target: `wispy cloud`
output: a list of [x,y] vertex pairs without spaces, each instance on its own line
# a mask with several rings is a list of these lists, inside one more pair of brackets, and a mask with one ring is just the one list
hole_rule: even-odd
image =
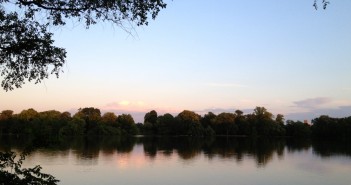
[[208,83],[205,85],[213,87],[217,87],[232,88],[239,88],[248,87],[247,85],[232,83]]
[[310,120],[318,117],[321,115],[328,115],[332,117],[336,117],[339,118],[351,116],[351,106],[339,106],[341,107],[333,108],[325,108],[315,109],[305,112],[298,112],[286,114],[286,119],[297,120]]
[[201,110],[194,111],[197,113],[203,115],[209,113],[207,112],[211,112],[215,114],[226,113],[233,113],[237,110],[240,110],[244,112],[244,114],[252,113],[253,111],[253,109],[245,109],[229,108],[210,108]]
[[145,103],[143,101],[139,101],[133,102],[127,100],[123,100],[121,101],[120,101],[109,103],[104,106],[103,105],[103,109],[116,110],[137,110],[144,109],[145,107]]
[[296,107],[307,108],[317,108],[328,103],[331,103],[332,101],[332,99],[327,97],[318,97],[316,98],[312,98],[298,101],[292,102],[294,103]]

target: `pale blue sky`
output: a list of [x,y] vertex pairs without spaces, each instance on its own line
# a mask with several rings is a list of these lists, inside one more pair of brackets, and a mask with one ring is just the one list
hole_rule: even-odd
[[64,72],[58,80],[53,76],[42,84],[34,85],[28,83],[21,88],[10,92],[0,91],[0,110],[10,109],[16,112],[29,108],[33,108],[39,111],[54,109],[61,111],[74,111],[81,107],[93,106],[105,111],[113,111],[117,113],[132,113],[138,122],[147,111],[154,109],[162,114],[166,112],[177,113],[185,109],[193,110],[202,113],[212,110],[228,111],[232,112],[236,109],[249,110],[257,106],[264,106],[274,114],[282,113],[291,119],[310,119],[321,114],[329,114],[333,116],[351,116],[351,0],[332,0],[327,10],[313,10],[313,0],[280,1],[276,0],[228,1],[195,1],[175,0],[168,2],[167,8],[161,11],[157,19],[145,27],[134,27],[132,35],[109,23],[102,23],[85,30],[83,25],[73,21],[65,27],[54,28],[56,44],[67,49],[68,57]]

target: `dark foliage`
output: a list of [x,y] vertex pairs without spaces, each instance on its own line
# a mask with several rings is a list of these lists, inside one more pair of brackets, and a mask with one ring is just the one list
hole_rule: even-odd
[[[38,83],[53,74],[58,77],[62,70],[66,57],[66,53],[65,49],[54,46],[53,33],[47,30],[49,26],[61,26],[65,25],[67,20],[74,19],[85,24],[87,28],[101,21],[108,21],[128,31],[123,24],[128,23],[134,23],[138,26],[147,25],[149,17],[155,19],[161,9],[166,8],[166,4],[161,0],[124,1],[120,0],[34,0],[0,0],[0,75],[4,77],[1,86],[6,91],[21,87],[27,80]],[[16,8],[7,8],[15,5]]]
[[[326,9],[328,5],[330,2],[327,0],[321,0],[321,4],[324,10],[325,9]],[[316,10],[317,10],[319,6],[318,5],[320,0],[314,0],[314,1],[313,5]]]
[[284,115],[278,114],[275,120],[273,114],[269,112],[263,107],[256,107],[253,113],[244,115],[239,109],[233,113],[223,113],[216,115],[210,112],[202,116],[192,111],[184,110],[175,117],[168,113],[159,116],[155,110],[146,113],[144,123],[135,124],[133,117],[129,114],[116,115],[111,112],[105,113],[102,117],[99,109],[91,107],[79,109],[73,117],[67,112],[62,113],[52,110],[50,111],[38,112],[33,109],[23,110],[20,114],[15,114],[10,110],[5,110],[0,113],[0,134],[19,135],[27,135],[32,136],[38,140],[43,140],[51,143],[57,140],[56,136],[74,136],[93,135],[97,136],[106,135],[114,136],[125,135],[134,135],[139,134],[146,135],[185,136],[204,137],[217,135],[228,136],[250,136],[278,137],[287,136],[297,138],[306,138],[310,137],[329,138],[350,139],[351,133],[351,117],[341,118],[332,118],[328,116],[321,116],[312,120],[312,125],[298,121],[287,120],[284,125]]
[[0,152],[0,184],[3,185],[39,185],[55,185],[60,181],[56,179],[56,178],[49,174],[42,173],[41,170],[42,168],[38,165],[32,168],[22,168],[22,164],[25,159],[26,153],[21,154],[19,160],[15,161],[16,156],[14,152]]

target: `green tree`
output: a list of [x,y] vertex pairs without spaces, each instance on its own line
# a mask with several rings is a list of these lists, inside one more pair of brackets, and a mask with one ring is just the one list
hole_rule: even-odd
[[99,135],[120,135],[121,133],[120,129],[118,128],[117,117],[114,112],[107,112],[101,117],[100,121],[95,129],[91,130],[90,134]]
[[112,0],[108,1],[96,0],[19,0],[15,1],[5,0],[0,0],[0,73],[4,78],[1,85],[6,91],[21,87],[26,80],[38,83],[49,76],[49,74],[55,74],[58,78],[66,59],[66,53],[65,49],[54,46],[53,33],[50,32],[48,28],[54,26],[62,26],[72,19],[84,23],[87,28],[101,21],[108,21],[128,31],[124,26],[124,22],[134,23],[138,26],[147,25],[149,17],[155,19],[161,9],[166,8],[166,4],[161,0],[126,1],[120,0]]
[[0,121],[5,121],[11,119],[13,115],[13,111],[11,110],[3,110],[0,114]]
[[259,119],[271,119],[273,118],[273,114],[267,111],[268,110],[264,107],[256,107],[254,110],[254,115]]
[[[265,136],[281,136],[285,135],[285,131],[284,126],[276,122],[276,120],[273,120],[273,114],[267,111],[267,109],[263,107],[257,107],[254,109],[253,118],[253,123],[251,123],[255,125],[256,132],[258,135]],[[278,119],[282,119],[284,117],[279,116],[280,118]]]
[[204,128],[207,128],[205,127],[209,126],[213,127],[215,120],[217,116],[213,113],[212,112],[208,112],[208,113],[204,115],[201,119],[201,123]]
[[185,135],[198,136],[202,136],[204,131],[203,132],[203,127],[202,127],[200,122],[201,116],[192,111],[186,110],[183,111],[177,115],[177,134]]
[[225,135],[236,135],[238,129],[236,123],[235,125],[235,121],[236,117],[235,114],[229,113],[222,113],[218,115],[215,120],[215,129],[216,134]]
[[3,110],[0,114],[0,134],[7,133],[8,133],[9,128],[11,125],[11,123],[13,115],[13,111],[11,110]]
[[33,132],[33,122],[39,117],[39,113],[35,110],[31,108],[30,109],[24,110],[19,113],[20,114],[14,115],[14,119],[12,123],[13,124],[10,129],[10,133],[13,134],[32,134]]
[[64,136],[79,136],[84,134],[85,130],[85,124],[86,126],[85,120],[80,118],[81,117],[75,116],[65,125],[65,126],[60,129],[59,134],[59,135]]
[[175,134],[174,128],[175,120],[174,116],[168,113],[165,114],[160,116],[158,116],[157,121],[157,126],[158,134],[165,135],[170,135]]
[[157,121],[158,116],[156,111],[154,110],[151,111],[145,114],[144,119],[144,125],[145,125],[147,126],[143,129],[148,133],[155,134],[157,134],[158,130]]
[[41,112],[39,113],[37,119],[34,120],[31,126],[32,130],[32,132],[37,138],[44,139],[50,138],[51,136],[58,135],[60,129],[62,125],[61,124],[60,118],[61,116],[61,112],[54,110],[49,110],[51,111],[47,111]]
[[120,129],[121,129],[124,134],[133,135],[137,134],[138,132],[136,125],[133,118],[130,114],[122,114],[117,117],[117,121]]
[[151,111],[145,114],[144,119],[144,123],[148,122],[154,124],[156,124],[158,115],[156,111],[154,110]]
[[64,124],[71,120],[72,119],[71,114],[71,113],[66,111],[66,112],[61,113],[60,118],[59,118],[62,124]]
[[89,131],[95,129],[97,126],[101,118],[101,112],[99,109],[92,107],[87,107],[82,109],[80,108],[76,114],[73,116],[76,116],[84,120],[86,124],[85,133],[91,132]]
[[117,115],[116,117],[115,113],[111,112],[106,112],[106,114],[105,112],[101,118],[101,123],[107,125],[111,126],[115,126],[116,128],[117,124]]
[[38,117],[39,113],[35,110],[32,108],[29,109],[21,111],[18,115],[18,118],[22,121],[30,122],[31,121]]

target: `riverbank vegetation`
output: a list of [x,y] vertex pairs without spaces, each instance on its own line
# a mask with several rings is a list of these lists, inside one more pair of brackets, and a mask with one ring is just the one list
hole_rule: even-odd
[[94,135],[107,135],[111,136],[128,135],[140,135],[193,136],[199,137],[219,135],[232,136],[252,136],[283,137],[287,136],[300,138],[305,137],[329,137],[345,139],[351,137],[351,117],[341,118],[334,118],[324,115],[312,120],[311,124],[306,122],[287,120],[286,122],[283,115],[279,114],[275,116],[263,107],[256,107],[252,113],[246,114],[239,110],[232,113],[223,112],[217,115],[211,112],[202,116],[192,111],[186,110],[182,111],[177,116],[167,113],[159,116],[155,109],[145,114],[144,119],[144,123],[136,123],[130,114],[122,114],[118,116],[111,112],[101,113],[100,109],[90,107],[80,109],[73,116],[68,112],[61,112],[54,110],[39,112],[33,109],[24,110],[17,114],[10,110],[3,110],[0,115],[0,134],[7,135],[29,135],[38,138],[44,138],[47,140],[53,136],[71,136]]

